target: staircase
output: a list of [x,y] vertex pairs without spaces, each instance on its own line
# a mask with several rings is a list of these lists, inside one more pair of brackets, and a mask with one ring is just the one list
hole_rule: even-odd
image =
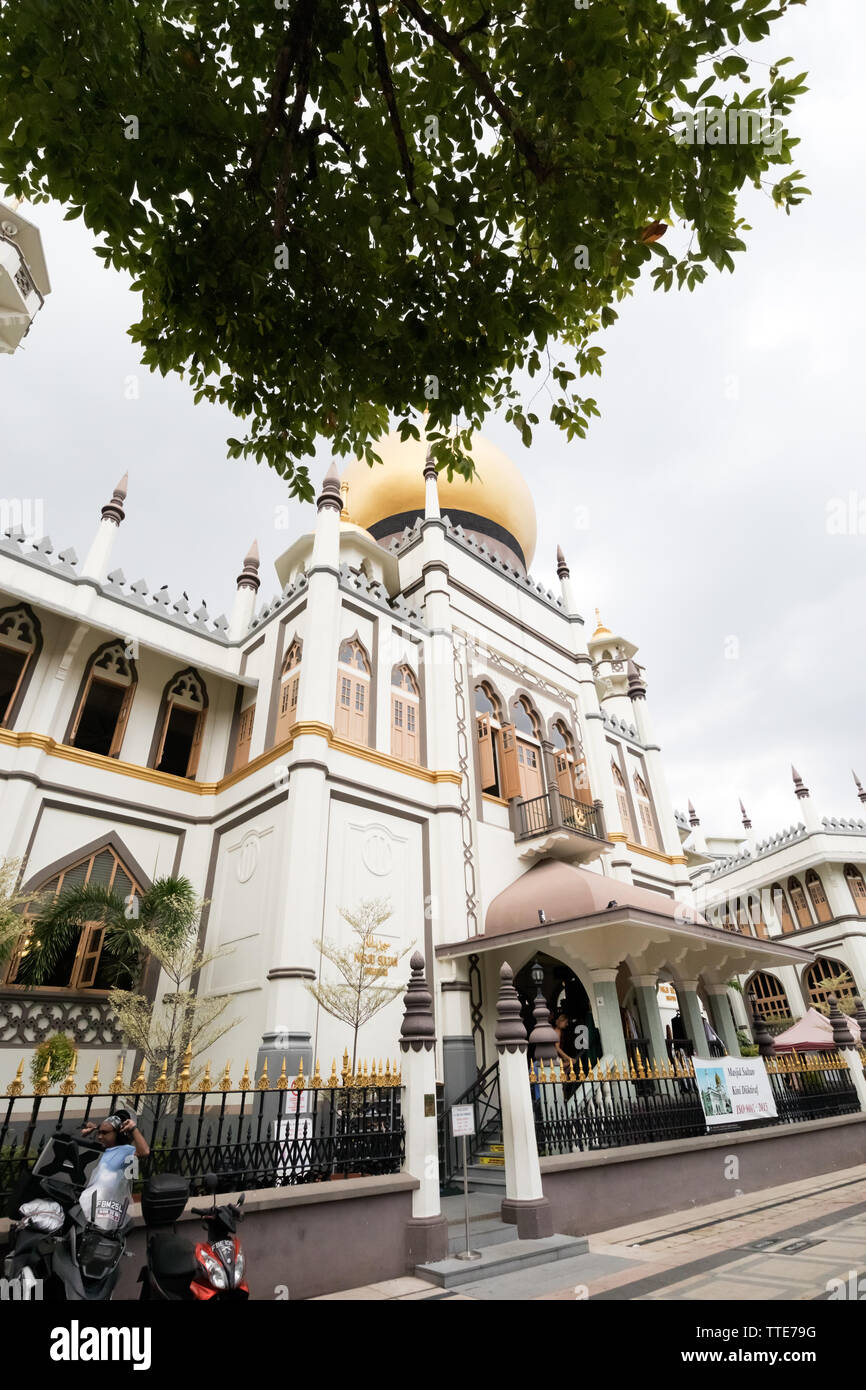
[[[500,1202],[505,1193],[505,1163],[503,1143],[489,1141],[472,1155],[472,1160],[467,1165],[468,1182],[470,1191],[498,1193]],[[458,1183],[462,1177],[462,1170],[458,1170],[454,1177]],[[497,1137],[501,1140],[501,1129],[490,1138]]]
[[[557,1235],[537,1240],[517,1240],[515,1226],[501,1222],[499,1214],[505,1179],[497,1192],[476,1190],[469,1196],[470,1236],[471,1249],[480,1253],[481,1259],[465,1261],[455,1257],[466,1248],[465,1207],[463,1197],[446,1197],[442,1199],[442,1210],[448,1221],[448,1259],[415,1267],[415,1276],[443,1288],[449,1288],[520,1271],[530,1267],[582,1255],[588,1250],[588,1239]],[[494,1164],[488,1171],[496,1171]]]
[[[505,1164],[497,1063],[480,1072],[473,1084],[451,1104],[473,1105],[476,1132],[467,1139],[467,1170],[470,1189],[477,1191],[492,1191],[504,1196]],[[440,1110],[440,1160],[443,1196],[461,1192],[463,1183],[462,1140],[455,1139],[451,1131],[450,1105]]]

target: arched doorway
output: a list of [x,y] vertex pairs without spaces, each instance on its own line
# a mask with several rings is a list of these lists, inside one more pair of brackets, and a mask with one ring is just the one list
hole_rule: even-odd
[[[568,1020],[566,1052],[570,1052],[569,1043],[574,1042],[573,1056],[585,1065],[596,1063],[602,1054],[601,1038],[595,1023],[589,998],[583,985],[572,969],[565,963],[543,952],[539,952],[523,966],[514,978],[514,984],[521,1001],[521,1016],[528,1035],[536,1024],[532,1010],[538,990],[530,972],[537,963],[544,972],[540,990],[547,1004],[552,1024],[559,1013],[564,1013]],[[580,1037],[575,1030],[586,1028],[588,1046],[582,1049],[576,1045]]]

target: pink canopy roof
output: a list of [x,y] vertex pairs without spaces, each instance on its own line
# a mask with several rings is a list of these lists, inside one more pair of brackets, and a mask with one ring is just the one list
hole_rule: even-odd
[[[827,1017],[811,1007],[805,1015],[790,1028],[774,1038],[775,1050],[781,1052],[799,1050],[833,1049],[834,1045],[832,1027]],[[857,1045],[860,1041],[860,1029],[854,1017],[844,1016]]]

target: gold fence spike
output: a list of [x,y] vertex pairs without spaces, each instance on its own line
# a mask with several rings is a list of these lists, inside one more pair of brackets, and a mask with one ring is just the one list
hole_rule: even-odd
[[296,1091],[300,1092],[304,1090],[306,1086],[306,1080],[303,1073],[303,1057],[299,1056],[299,1069],[297,1075],[291,1084],[291,1088]]
[[245,1062],[244,1071],[239,1086],[240,1091],[245,1092],[251,1088],[251,1079],[249,1073],[249,1062],[247,1058]]
[[209,1092],[213,1089],[212,1084],[209,1059],[206,1064],[204,1075],[198,1087],[199,1094]]
[[659,1069],[659,1063],[657,1057],[653,1063],[653,1079],[661,1079],[662,1075]]
[[386,1058],[385,1061],[385,1066],[381,1084],[386,1088],[392,1087],[391,1068],[390,1059]]
[[568,1058],[568,1079],[569,1083],[573,1083],[577,1080],[573,1063],[573,1058]]
[[564,1085],[566,1078],[564,1061],[560,1056],[559,1061],[559,1074],[558,1079],[560,1083]]
[[[639,1079],[645,1079],[645,1073],[644,1066],[640,1051],[639,1049],[635,1049],[636,1066]],[[634,1071],[635,1061],[632,1061],[632,1067]]]
[[115,1075],[109,1087],[109,1093],[113,1095],[117,1095],[124,1089],[123,1072],[123,1058],[121,1054],[118,1059]]
[[42,1073],[38,1081],[34,1087],[34,1094],[41,1096],[45,1096],[50,1088],[50,1081],[51,1061],[50,1056],[47,1056]]
[[67,1074],[60,1088],[60,1095],[71,1095],[75,1093],[77,1063],[78,1059],[78,1053],[76,1049],[73,1054]]
[[[638,1075],[636,1069],[634,1060],[632,1058],[628,1065],[628,1074],[631,1080],[638,1080]],[[643,1077],[643,1072],[641,1069],[641,1077]]]
[[100,1090],[99,1073],[99,1060],[97,1059],[95,1063],[92,1077],[85,1087],[85,1094],[92,1095],[98,1094]]
[[336,1063],[336,1059],[332,1059],[332,1068],[327,1084],[330,1089],[334,1089],[338,1088],[340,1084],[340,1080],[337,1073]]
[[13,1097],[21,1095],[23,1089],[22,1078],[24,1063],[23,1058],[19,1064],[15,1079],[7,1085],[6,1094]]
[[582,1058],[578,1057],[578,1072],[577,1077],[578,1081],[583,1082],[586,1080],[585,1074],[583,1068]]
[[314,1073],[310,1080],[310,1089],[321,1089],[324,1083],[320,1073],[319,1063],[319,1059],[316,1057]]
[[231,1058],[226,1063],[222,1077],[219,1086],[220,1091],[224,1092],[228,1092],[232,1090],[232,1084],[230,1072]]
[[259,1091],[270,1091],[270,1085],[268,1075],[268,1064],[266,1056],[263,1061],[263,1067],[261,1075],[257,1082],[256,1089]]
[[284,1054],[282,1059],[282,1063],[280,1075],[277,1081],[277,1090],[284,1091],[288,1089],[288,1080],[286,1068],[286,1058]]
[[132,1084],[132,1092],[137,1095],[141,1095],[147,1089],[146,1068],[146,1059],[142,1058],[138,1075]]
[[155,1090],[158,1094],[166,1092],[168,1088],[167,1075],[167,1055],[166,1055],[160,1075],[156,1083]]
[[534,1059],[530,1059],[530,1064],[529,1077],[530,1083],[537,1083],[537,1075],[535,1070],[535,1066]]
[[191,1043],[188,1043],[183,1056],[181,1067],[176,1080],[176,1089],[178,1093],[185,1093],[189,1091],[190,1075],[190,1071],[192,1063],[192,1052]]
[[348,1050],[346,1048],[344,1051],[342,1071],[342,1082],[344,1089],[352,1084],[352,1071],[349,1062]]

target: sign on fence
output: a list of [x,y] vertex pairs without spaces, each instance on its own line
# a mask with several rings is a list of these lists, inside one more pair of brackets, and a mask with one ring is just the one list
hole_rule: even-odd
[[760,1057],[746,1058],[725,1057],[716,1059],[702,1059],[694,1056],[693,1063],[696,1082],[707,1125],[729,1125],[777,1117],[777,1110],[764,1060]]

